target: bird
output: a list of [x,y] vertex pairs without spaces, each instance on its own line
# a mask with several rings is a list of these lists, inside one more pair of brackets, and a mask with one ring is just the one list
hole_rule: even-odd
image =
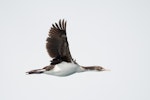
[[49,55],[52,60],[51,60],[49,65],[44,67],[40,69],[37,69],[26,72],[28,74],[44,74],[58,76],[64,77],[67,76],[77,73],[89,71],[95,71],[99,72],[103,71],[107,71],[107,69],[106,69],[101,66],[82,66],[77,63],[72,57],[69,49],[69,45],[68,43],[66,31],[67,21],[66,22],[63,18],[62,20],[60,19],[57,23],[53,23],[48,34],[48,36],[46,40],[46,48]]

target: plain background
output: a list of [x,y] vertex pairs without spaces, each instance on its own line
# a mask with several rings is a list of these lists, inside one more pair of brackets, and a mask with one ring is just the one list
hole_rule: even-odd
[[[150,76],[149,72],[150,68],[150,0],[0,0],[0,77],[0,100],[150,100]],[[45,48],[46,38],[52,23],[56,22],[60,19],[63,19],[67,20],[67,35],[72,55],[80,65],[100,65],[112,70],[108,72],[88,72],[76,74],[66,77],[58,77],[47,75],[26,75],[25,72],[32,69],[41,68],[49,64],[50,59]]]

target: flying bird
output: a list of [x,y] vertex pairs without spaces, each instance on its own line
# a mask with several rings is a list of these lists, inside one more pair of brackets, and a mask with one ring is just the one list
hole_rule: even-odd
[[77,63],[72,57],[69,49],[69,45],[67,40],[66,29],[66,21],[62,20],[58,20],[60,21],[57,23],[52,24],[52,25],[47,38],[46,48],[49,55],[52,59],[50,63],[50,65],[46,66],[45,67],[41,69],[37,69],[26,72],[28,74],[45,74],[57,76],[66,76],[71,75],[75,73],[83,72],[88,71],[105,71],[107,70],[100,66],[82,66]]

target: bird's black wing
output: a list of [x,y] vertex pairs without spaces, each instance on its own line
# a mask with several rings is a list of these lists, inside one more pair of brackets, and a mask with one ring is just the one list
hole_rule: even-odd
[[47,39],[46,47],[49,55],[51,55],[49,56],[53,58],[53,59],[51,63],[52,64],[60,63],[62,61],[71,62],[72,60],[71,53],[70,55],[69,45],[67,40],[66,31],[66,21],[62,20],[63,21],[59,20],[59,23],[52,24],[52,26],[50,30],[48,35],[49,35]]

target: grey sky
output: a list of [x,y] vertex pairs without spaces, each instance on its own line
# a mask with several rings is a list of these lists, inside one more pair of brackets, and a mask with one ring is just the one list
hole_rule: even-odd
[[[150,79],[149,75],[150,65],[149,61],[150,57],[150,1],[146,0],[73,0],[25,0],[1,0],[0,3],[0,56],[1,65],[0,80],[1,78],[0,87],[0,100],[66,100],[141,100],[150,100]],[[47,75],[25,75],[25,72],[32,69],[41,68],[49,64],[50,60],[45,48],[45,41],[49,30],[52,23],[58,22],[58,20],[64,18],[67,22],[67,34],[71,52],[74,59],[76,59],[79,64],[84,65],[100,65],[112,70],[109,72],[104,72],[98,73],[88,72],[76,74],[64,78]]]

